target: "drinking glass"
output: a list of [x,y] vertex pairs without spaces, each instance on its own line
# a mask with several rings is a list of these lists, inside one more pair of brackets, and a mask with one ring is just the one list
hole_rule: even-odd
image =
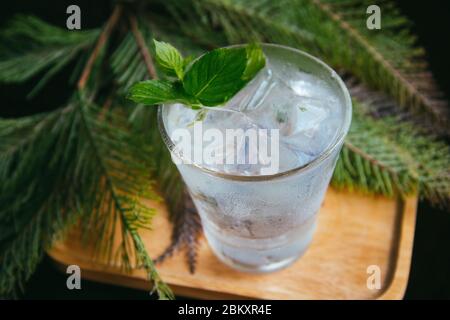
[[[279,172],[272,175],[260,175],[250,176],[224,173],[215,171],[195,163],[188,164],[182,163],[177,165],[201,218],[204,233],[212,250],[219,259],[233,268],[248,272],[267,272],[286,267],[304,254],[311,242],[316,228],[317,216],[342,146],[350,125],[352,105],[348,91],[343,82],[330,67],[318,59],[302,51],[280,45],[262,44],[262,49],[268,59],[296,66],[299,70],[317,76],[329,85],[339,100],[335,107],[340,108],[337,130],[334,137],[316,158],[305,164],[283,172]],[[168,133],[167,126],[169,105],[163,105],[159,107],[158,117],[160,130],[164,141],[174,158],[181,157]]]

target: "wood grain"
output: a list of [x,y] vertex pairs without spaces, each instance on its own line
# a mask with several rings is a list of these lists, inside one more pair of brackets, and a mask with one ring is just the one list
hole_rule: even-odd
[[[159,270],[163,279],[170,284],[176,294],[207,299],[226,298],[290,299],[402,299],[406,287],[410,268],[416,213],[417,196],[411,196],[404,200],[342,192],[329,189],[319,215],[318,227],[312,245],[303,257],[288,268],[274,273],[253,275],[235,271],[222,264],[212,253],[205,240],[201,239],[197,271],[194,275],[190,274],[183,254],[177,254],[160,265]],[[94,261],[92,250],[82,246],[78,239],[78,231],[74,230],[65,241],[56,244],[49,254],[61,269],[73,263],[79,265],[82,271],[82,277],[92,280],[148,290],[150,286],[143,271],[136,268],[127,274],[118,267],[110,266],[107,261]],[[162,252],[170,240],[171,228],[164,205],[157,205],[159,212],[154,221],[153,231],[144,231],[143,234],[148,250],[155,256]],[[367,269],[369,265],[378,265],[381,271],[381,289],[368,289],[366,284],[368,276]]]

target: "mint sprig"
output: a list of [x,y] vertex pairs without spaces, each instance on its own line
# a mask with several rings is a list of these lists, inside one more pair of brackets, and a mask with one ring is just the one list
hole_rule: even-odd
[[168,77],[176,77],[176,80],[148,80],[134,84],[129,91],[128,98],[136,102],[151,105],[165,103],[179,102],[196,109],[203,106],[212,107],[222,105],[230,99],[252,79],[265,66],[265,58],[260,46],[256,44],[251,44],[244,47],[221,48],[210,51],[193,61],[191,57],[183,58],[179,51],[170,44],[154,40],[155,58],[161,69]]

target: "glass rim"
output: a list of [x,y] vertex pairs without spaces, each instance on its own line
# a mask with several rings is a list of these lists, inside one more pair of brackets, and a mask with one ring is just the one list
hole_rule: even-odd
[[[343,107],[345,114],[337,135],[331,143],[317,157],[303,165],[284,171],[269,175],[242,175],[230,174],[213,170],[202,166],[202,165],[194,162],[181,164],[193,166],[202,171],[208,174],[228,180],[245,181],[265,181],[272,180],[311,170],[331,156],[334,150],[342,144],[349,129],[352,116],[352,102],[348,90],[340,76],[329,66],[321,60],[301,50],[282,45],[270,43],[261,43],[261,47],[272,47],[290,51],[303,56],[330,72],[333,76],[333,82],[335,80],[344,96],[344,103]],[[179,153],[175,152],[175,145],[171,139],[164,125],[163,110],[165,104],[161,104],[158,108],[158,126],[163,140],[170,152],[183,161],[183,157]],[[245,44],[239,44],[225,47],[229,48],[247,45]]]

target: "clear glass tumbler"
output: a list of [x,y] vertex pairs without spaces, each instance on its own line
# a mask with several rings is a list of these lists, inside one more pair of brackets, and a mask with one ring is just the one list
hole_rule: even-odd
[[[276,59],[297,67],[302,71],[316,75],[328,83],[339,98],[336,108],[342,108],[337,131],[333,139],[317,158],[305,165],[283,172],[271,175],[249,176],[227,174],[214,171],[197,164],[176,164],[186,184],[201,217],[204,233],[209,244],[216,256],[227,265],[239,270],[249,272],[270,272],[287,266],[303,255],[310,244],[316,228],[316,219],[345,137],[350,126],[352,105],[348,91],[343,82],[329,66],[311,55],[289,47],[271,44],[262,44],[263,51],[269,59]],[[158,118],[162,136],[173,157],[181,157],[177,150],[166,129],[168,105],[160,107]]]

